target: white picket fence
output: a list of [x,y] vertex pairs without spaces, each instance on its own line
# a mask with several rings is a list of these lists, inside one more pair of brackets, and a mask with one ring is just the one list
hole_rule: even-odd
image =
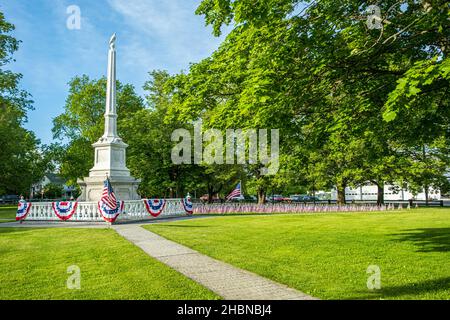
[[[163,210],[159,216],[155,218],[148,213],[145,207],[143,200],[124,201],[124,211],[119,216],[116,221],[118,222],[125,221],[152,220],[166,217],[181,216],[186,215],[186,212],[182,204],[181,199],[166,199],[166,204]],[[97,202],[78,202],[76,211],[68,221],[87,222],[105,222],[99,211]],[[54,212],[52,208],[52,202],[33,202],[29,212],[24,221],[61,221]]]

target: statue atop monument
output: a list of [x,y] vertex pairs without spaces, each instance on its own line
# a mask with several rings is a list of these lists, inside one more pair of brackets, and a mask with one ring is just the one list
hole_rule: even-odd
[[116,52],[115,48],[116,40],[115,32],[111,37],[109,43],[106,96],[105,115],[105,126],[103,135],[97,142],[92,145],[95,150],[95,160],[94,167],[90,170],[89,176],[78,182],[83,192],[78,201],[96,201],[100,200],[103,187],[103,180],[108,176],[120,200],[136,200],[140,198],[137,192],[137,188],[140,181],[131,176],[129,170],[126,166],[126,149],[128,145],[122,141],[117,132],[116,86]]
[[110,43],[110,48],[111,50],[115,50],[115,49],[116,33],[115,33],[111,36],[110,40],[109,45]]

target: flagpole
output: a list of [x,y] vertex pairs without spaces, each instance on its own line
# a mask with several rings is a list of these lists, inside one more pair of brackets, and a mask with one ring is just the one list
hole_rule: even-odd
[[241,195],[243,197],[244,196],[243,193],[244,195],[243,191],[242,180],[240,180]]

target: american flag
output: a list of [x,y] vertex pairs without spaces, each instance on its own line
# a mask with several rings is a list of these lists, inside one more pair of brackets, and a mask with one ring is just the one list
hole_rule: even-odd
[[101,201],[108,205],[109,208],[112,209],[116,209],[117,207],[117,200],[115,195],[111,184],[109,180],[109,178],[107,178],[104,182],[104,186],[102,194]]
[[232,199],[233,198],[241,195],[241,183],[239,182],[236,187],[226,198],[228,200]]

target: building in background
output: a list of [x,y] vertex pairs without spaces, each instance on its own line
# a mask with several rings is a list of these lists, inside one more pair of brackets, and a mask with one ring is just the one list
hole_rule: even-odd
[[[346,201],[377,201],[378,190],[376,185],[366,185],[358,187],[354,188],[348,187],[345,190],[345,195]],[[409,199],[418,200],[425,200],[425,194],[424,190],[416,195],[414,195],[409,191],[395,185],[384,185],[384,200],[388,201],[411,200]],[[441,200],[441,195],[440,190],[436,190],[432,188],[429,188],[429,200]],[[337,190],[332,188],[331,195],[331,200],[337,200]]]
[[46,173],[40,181],[36,183],[31,186],[30,194],[30,198],[41,198],[46,186],[52,184],[57,186],[61,186],[63,190],[63,194],[62,197],[69,199],[74,195],[75,189],[74,187],[70,187],[66,185],[66,181],[58,175],[53,173]]

